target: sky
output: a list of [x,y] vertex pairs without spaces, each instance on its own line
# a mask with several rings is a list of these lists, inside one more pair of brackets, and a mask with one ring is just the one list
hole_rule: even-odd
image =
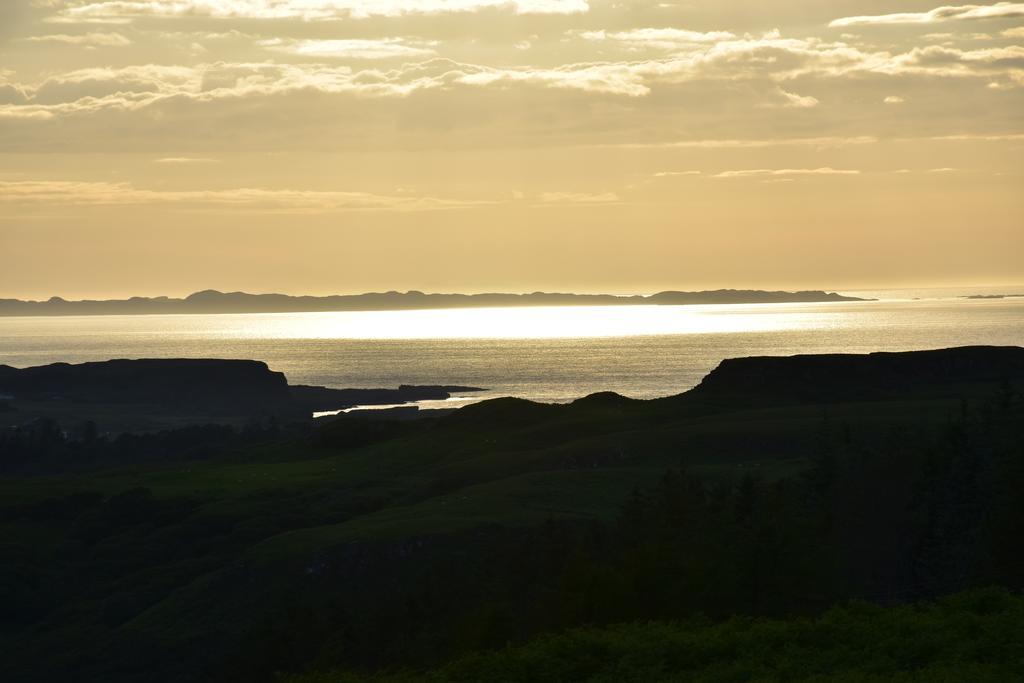
[[206,288],[317,294],[416,289],[427,291],[559,291],[629,293],[726,287],[831,289],[1024,284],[1024,2],[941,6],[931,0],[226,0],[1,0],[0,5],[0,298],[175,296]]

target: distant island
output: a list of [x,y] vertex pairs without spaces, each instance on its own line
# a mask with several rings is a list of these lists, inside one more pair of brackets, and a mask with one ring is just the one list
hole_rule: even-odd
[[526,294],[494,293],[472,294],[427,294],[419,291],[371,293],[353,295],[299,296],[206,290],[194,293],[184,298],[156,297],[135,297],[119,300],[84,300],[70,301],[56,296],[42,302],[0,298],[0,316],[121,315],[146,314],[201,314],[406,310],[496,307],[735,304],[830,302],[870,300],[817,290],[792,292],[782,291],[720,289],[699,292],[666,291],[650,295],[623,296],[600,294],[582,294],[537,292]]

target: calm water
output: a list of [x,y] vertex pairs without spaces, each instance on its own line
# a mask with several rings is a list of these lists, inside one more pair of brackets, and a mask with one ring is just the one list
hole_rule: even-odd
[[167,357],[259,358],[288,376],[291,382],[340,387],[396,386],[400,384],[464,384],[489,388],[487,396],[512,395],[545,401],[564,401],[604,389],[643,398],[674,394],[692,387],[722,359],[736,356],[922,349],[974,344],[1024,345],[1024,299],[980,300],[935,299],[788,305],[678,306],[448,310],[440,311],[24,318],[0,318],[0,363],[22,367],[59,361],[76,362],[114,358]]

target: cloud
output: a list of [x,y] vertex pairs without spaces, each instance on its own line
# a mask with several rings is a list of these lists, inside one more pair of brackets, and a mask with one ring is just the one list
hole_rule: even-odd
[[480,86],[506,86],[514,84],[525,84],[549,88],[578,90],[596,93],[640,97],[650,94],[650,88],[645,81],[652,63],[635,64],[616,62],[575,64],[552,68],[496,68],[478,67],[471,72],[463,74],[454,80],[462,84]]
[[119,33],[103,33],[96,32],[76,35],[60,34],[52,34],[25,38],[27,42],[48,43],[57,43],[101,47],[124,47],[132,44],[131,40]]
[[[945,32],[943,33],[933,33],[925,34],[922,38],[932,41],[941,41],[950,44],[955,41],[978,40],[992,40],[996,38],[990,33],[957,33]],[[1001,35],[1005,37],[1012,37],[1012,30],[1003,31]]]
[[991,5],[944,6],[926,12],[910,13],[898,13],[883,15],[871,15],[847,17],[834,20],[828,25],[832,27],[842,27],[862,25],[897,24],[929,24],[957,20],[1013,18],[1024,16],[1024,3],[999,2]]
[[860,170],[835,169],[828,167],[810,169],[753,169],[724,171],[712,176],[716,178],[734,178],[802,176],[840,176],[860,175]]
[[[487,56],[491,65],[444,58],[390,57],[414,49],[433,49],[441,34],[418,30],[433,22],[420,20],[409,34],[380,32],[379,24],[363,25],[364,38],[323,40],[298,37],[268,41],[253,61],[242,61],[258,41],[276,33],[217,34],[231,39],[210,47],[235,58],[227,61],[185,57],[179,50],[196,36],[210,36],[208,22],[190,33],[137,32],[139,43],[171,42],[177,57],[167,63],[71,69],[48,68],[38,80],[17,81],[10,71],[0,77],[0,147],[21,150],[139,149],[152,157],[175,156],[183,149],[198,156],[217,156],[242,144],[262,149],[439,146],[614,146],[649,148],[841,147],[904,134],[900,127],[922,123],[921,135],[1005,131],[1010,125],[1005,110],[1024,89],[1024,47],[989,42],[982,51],[934,45],[900,51],[813,38],[786,38],[778,33],[683,45],[673,51],[592,59],[603,44],[564,37],[567,47],[541,38],[528,54],[513,50],[510,35],[487,38],[498,42],[477,49],[462,41],[437,43],[437,51]],[[910,101],[935,103],[926,111],[916,106],[906,113],[913,121],[881,116],[876,105],[896,93]],[[325,35],[320,27],[292,25],[299,35]],[[961,105],[970,97],[981,98],[969,117]],[[554,60],[564,53],[592,60],[562,63]],[[964,80],[962,84],[936,82],[939,78]],[[991,82],[1006,92],[985,88]]]
[[602,204],[617,203],[621,201],[620,197],[614,193],[609,192],[593,194],[589,193],[567,192],[547,192],[539,195],[538,199],[541,203],[548,204]]
[[1013,46],[972,50],[962,50],[950,47],[935,45],[921,48],[914,48],[909,52],[895,57],[886,64],[879,67],[877,72],[891,75],[916,74],[946,77],[998,76],[1005,76],[1012,79],[1020,79],[1024,71],[1024,46]]
[[55,114],[51,111],[29,107],[24,107],[9,105],[0,105],[0,120],[4,119],[30,121],[48,121],[56,118]]
[[[480,85],[522,83],[636,97],[647,96],[656,84],[677,84],[702,81],[741,81],[782,83],[807,77],[836,78],[872,73],[890,76],[921,75],[957,77],[1007,75],[1020,67],[1018,52],[1024,49],[1016,47],[963,51],[934,46],[894,55],[888,52],[867,52],[843,43],[831,43],[815,39],[785,39],[773,33],[766,36],[722,41],[709,45],[692,45],[665,58],[630,61],[612,61],[570,64],[549,68],[497,68],[478,67],[475,72],[460,78],[458,82]],[[779,106],[809,108],[818,104],[818,99],[781,90],[775,92],[781,99]]]
[[298,19],[306,21],[325,20],[364,19],[371,17],[397,17],[409,15],[439,15],[476,12],[498,9],[521,15],[538,14],[574,14],[587,12],[589,8],[588,0],[229,0],[102,0],[69,3],[57,16],[61,21],[126,20],[141,17],[200,17],[246,19]]
[[293,40],[276,38],[257,42],[261,47],[302,57],[319,58],[342,58],[372,60],[395,58],[409,58],[433,56],[435,51],[430,47],[406,43],[400,38],[370,39],[304,40]]
[[700,139],[645,143],[626,143],[607,145],[611,147],[645,149],[649,148],[678,149],[753,149],[794,146],[799,147],[836,148],[857,145],[875,144],[879,142],[878,138],[871,136],[833,137],[734,139]]
[[886,104],[901,104],[907,102],[904,98],[900,96],[891,95],[884,98],[883,102]]
[[992,142],[1015,141],[1024,141],[1024,133],[1010,133],[1008,134],[964,134],[940,136],[934,136],[928,139],[934,141],[977,141]]
[[[332,95],[347,94],[367,98],[404,98],[415,92],[438,91],[449,97],[461,88],[509,89],[515,87],[579,91],[593,94],[637,98],[649,96],[655,87],[693,84],[748,82],[744,92],[761,99],[761,105],[809,110],[819,104],[818,98],[793,92],[782,84],[808,78],[835,79],[870,74],[886,76],[925,76],[1000,79],[1000,88],[1024,86],[1024,47],[1016,46],[970,50],[933,45],[898,54],[864,51],[845,44],[809,39],[786,39],[773,35],[722,41],[712,44],[693,44],[665,58],[628,61],[581,62],[548,67],[493,67],[438,58],[406,63],[393,68],[355,68],[321,63],[217,62],[191,66],[157,65],[82,69],[56,75],[36,85],[9,83],[27,96],[22,102],[11,94],[0,105],[0,117],[35,120],[108,111],[137,111],[166,101],[206,103],[226,99],[271,97],[301,91]],[[431,49],[428,43],[413,43],[397,38],[376,39],[316,40],[264,40],[263,47],[317,59],[332,56],[360,59],[406,58]]]
[[[106,67],[79,69],[52,77],[35,87],[28,89],[30,100],[19,110],[23,112],[47,112],[53,115],[76,113],[86,113],[112,107],[127,109],[139,108],[160,98],[199,90],[201,83],[201,74],[189,67],[150,64],[116,68]],[[0,114],[17,114],[17,109],[10,107],[0,108]]]
[[654,173],[652,177],[661,178],[666,177],[689,176],[697,176],[702,175],[702,171],[691,170],[687,171],[666,171]]
[[162,164],[177,165],[196,164],[219,163],[219,160],[213,158],[193,157],[165,157],[165,158],[154,159],[154,163]]
[[29,95],[21,85],[13,83],[7,83],[0,81],[0,106],[5,105],[22,105],[28,101]]
[[804,109],[817,107],[819,104],[819,100],[812,96],[802,96],[779,88],[777,92],[782,99],[781,105],[768,105],[771,106],[780,106],[790,108]]
[[0,204],[35,205],[114,206],[118,205],[157,204],[206,207],[224,209],[250,209],[307,212],[323,212],[357,210],[383,210],[416,211],[469,208],[489,203],[480,201],[460,200],[408,195],[393,196],[351,191],[324,191],[256,188],[242,188],[222,190],[153,190],[137,188],[128,183],[34,180],[30,181],[0,181]]
[[[464,209],[495,204],[498,200],[472,200],[418,196],[402,190],[392,196],[356,191],[336,191],[254,188],[239,188],[216,190],[157,190],[138,188],[127,182],[102,182],[35,180],[0,181],[0,205],[39,206],[85,206],[166,205],[184,209],[233,210],[250,210],[305,213],[320,212],[385,210],[396,211],[419,211]],[[616,193],[546,192],[536,196],[535,203],[542,205],[592,205],[617,203],[623,201]],[[216,161],[212,159],[165,158],[156,163],[191,163]]]
[[608,31],[604,30],[573,32],[586,40],[594,42],[612,42],[631,49],[642,49],[675,50],[688,45],[711,43],[734,39],[736,37],[733,33],[722,31],[700,32],[674,28],[641,28],[624,31]]

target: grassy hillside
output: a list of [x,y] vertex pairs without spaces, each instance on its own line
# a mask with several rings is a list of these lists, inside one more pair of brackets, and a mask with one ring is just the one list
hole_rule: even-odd
[[504,398],[468,407],[445,418],[396,423],[342,418],[309,434],[267,431],[206,444],[200,458],[111,460],[133,451],[98,442],[67,442],[52,450],[48,469],[73,473],[0,478],[0,598],[5,605],[0,637],[14,680],[137,680],[143,671],[153,680],[270,680],[275,671],[437,664],[453,655],[583,624],[682,618],[701,612],[712,616],[813,614],[846,597],[899,601],[993,583],[1017,588],[1023,567],[1015,544],[1024,514],[1013,486],[1024,483],[1023,378],[1008,371],[1004,377],[966,374],[846,395],[835,401],[725,386],[654,401],[633,401],[605,393],[558,407]]

